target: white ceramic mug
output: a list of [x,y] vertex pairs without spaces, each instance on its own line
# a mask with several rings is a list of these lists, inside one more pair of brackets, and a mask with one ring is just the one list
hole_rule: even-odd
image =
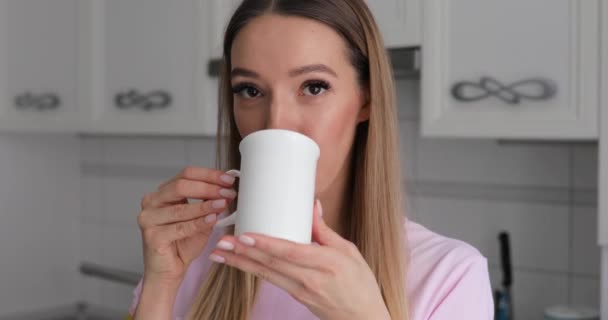
[[235,237],[247,232],[259,233],[274,237],[305,244],[311,244],[312,226],[316,170],[321,148],[310,138],[294,131],[278,129],[258,130],[246,136],[240,143],[241,163],[240,171],[234,170],[228,171],[240,179],[236,211],[231,215],[218,221],[215,226],[221,228],[235,223]]

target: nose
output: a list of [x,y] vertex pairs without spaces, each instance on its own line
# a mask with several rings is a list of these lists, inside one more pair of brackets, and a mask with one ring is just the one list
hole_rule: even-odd
[[282,97],[279,95],[274,95],[270,102],[267,115],[266,124],[266,129],[281,129],[297,131],[298,127],[297,113],[297,109],[292,101],[286,97]]

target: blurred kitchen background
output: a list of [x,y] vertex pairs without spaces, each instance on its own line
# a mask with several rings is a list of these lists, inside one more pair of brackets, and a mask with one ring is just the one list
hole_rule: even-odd
[[[218,60],[225,21],[239,0],[0,0],[0,291],[0,319],[121,319],[126,315],[135,282],[143,270],[141,237],[136,221],[142,196],[188,165],[214,166]],[[394,66],[397,85],[403,179],[408,216],[437,232],[472,243],[488,258],[493,289],[501,289],[503,278],[497,234],[506,230],[510,236],[515,320],[542,319],[545,308],[555,305],[577,305],[602,310],[602,320],[608,320],[608,281],[601,274],[608,275],[608,253],[602,268],[600,243],[608,245],[607,191],[602,192],[608,159],[604,155],[608,118],[599,111],[608,101],[608,69],[601,58],[608,58],[608,0],[367,0],[379,21]]]

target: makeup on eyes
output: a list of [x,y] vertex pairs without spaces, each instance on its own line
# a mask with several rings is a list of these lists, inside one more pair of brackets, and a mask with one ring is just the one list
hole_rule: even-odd
[[[321,80],[308,80],[310,81],[306,81],[303,85],[303,88],[307,88],[314,87],[320,88],[326,91],[330,89],[332,87],[331,86],[327,81]],[[313,94],[313,96],[316,96],[320,94],[321,93],[317,94]]]
[[236,85],[232,87],[232,92],[233,94],[242,95],[245,90],[252,90],[246,93],[250,94],[254,97],[261,93],[261,92],[255,85],[251,83],[244,82],[242,83],[236,84]]
[[[331,84],[324,80],[316,79],[308,80],[303,83],[301,87],[301,91],[309,90],[310,92],[311,94],[304,93],[303,95],[312,96],[318,96],[322,94],[322,93],[331,89]],[[244,96],[244,98],[253,98],[258,96],[261,94],[263,97],[262,91],[258,89],[256,85],[252,83],[248,82],[236,83],[232,88],[232,93],[243,96],[244,93],[247,93],[250,97]],[[310,91],[310,88],[315,88],[324,90],[325,91],[316,90]]]

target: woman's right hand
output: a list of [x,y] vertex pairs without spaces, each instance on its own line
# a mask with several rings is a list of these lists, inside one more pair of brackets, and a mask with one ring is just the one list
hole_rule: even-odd
[[[199,167],[186,167],[177,175],[159,186],[157,191],[146,194],[141,201],[141,211],[137,218],[142,235],[144,255],[144,276],[162,281],[181,282],[189,265],[200,253],[206,244],[217,219],[217,215],[224,211],[228,205],[237,195],[233,188],[234,177],[218,170]],[[204,200],[201,202],[189,203],[187,198]]]

